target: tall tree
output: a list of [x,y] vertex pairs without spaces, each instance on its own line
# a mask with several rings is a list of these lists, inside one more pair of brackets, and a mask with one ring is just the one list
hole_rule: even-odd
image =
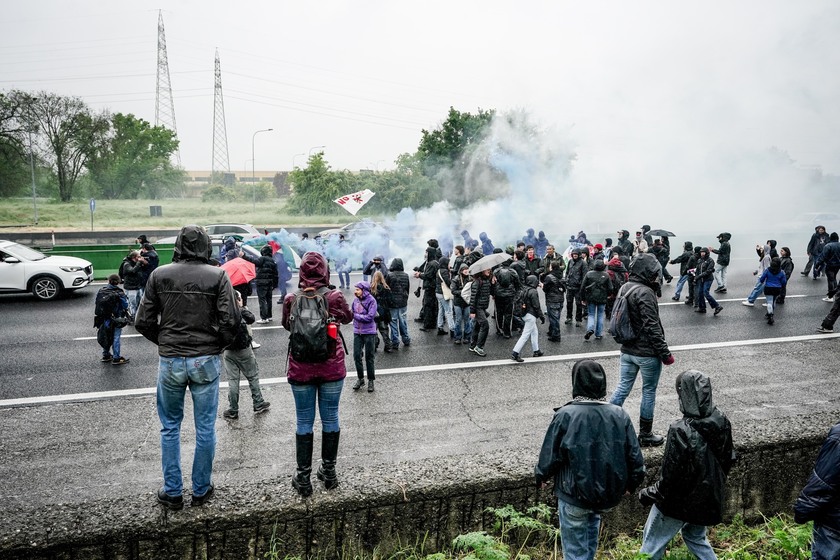
[[[28,108],[23,117],[39,130],[37,146],[41,158],[52,170],[57,177],[60,201],[65,202],[71,201],[78,178],[84,169],[90,155],[101,142],[109,127],[107,116],[103,114],[94,114],[80,98],[60,96],[49,92],[40,92],[28,100]],[[25,96],[24,92],[15,92]]]
[[461,112],[451,106],[447,117],[439,127],[432,131],[422,130],[422,136],[417,152],[423,172],[427,176],[436,180],[444,190],[444,196],[449,200],[459,204],[468,203],[465,187],[468,172],[477,148],[486,137],[495,114],[494,110],[486,110],[479,109],[477,113]]
[[332,172],[323,157],[323,153],[318,153],[310,157],[306,168],[302,169],[297,168],[290,173],[290,181],[293,189],[289,201],[288,208],[306,214],[335,214],[340,208],[332,201],[343,195],[352,191],[353,186],[348,184],[349,178],[345,172]]
[[26,107],[19,96],[6,96],[0,92],[0,196],[13,196],[21,193],[29,178],[29,150],[26,141],[29,131],[25,130],[22,115]]
[[148,122],[131,114],[116,113],[111,117],[109,129],[102,142],[94,146],[88,164],[92,178],[105,198],[136,198],[141,192],[145,194],[157,194],[172,176],[178,181],[178,173],[173,174],[170,158],[178,147],[178,141],[174,132],[162,126],[153,126]]

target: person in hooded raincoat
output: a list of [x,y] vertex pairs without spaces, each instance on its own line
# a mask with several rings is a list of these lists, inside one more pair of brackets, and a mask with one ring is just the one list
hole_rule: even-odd
[[603,367],[593,360],[585,359],[575,363],[571,371],[573,400],[556,409],[552,420],[546,432],[535,471],[536,484],[539,489],[552,480],[557,500],[563,559],[594,559],[597,548],[601,515],[618,505],[625,493],[634,491],[644,479],[645,466],[638,439],[629,416],[623,409],[606,401],[606,377]]
[[628,282],[625,288],[628,316],[637,338],[622,344],[620,351],[620,362],[619,381],[610,399],[611,403],[621,406],[629,395],[638,375],[642,377],[642,395],[640,409],[640,420],[639,441],[642,446],[656,446],[664,444],[664,438],[653,433],[652,428],[655,408],[656,392],[663,365],[672,365],[675,361],[668,347],[659,315],[659,308],[655,292],[658,288],[661,267],[653,255],[642,253],[634,258],[630,265]]
[[370,292],[370,286],[368,282],[362,281],[355,285],[354,293],[355,297],[351,306],[353,314],[353,326],[354,336],[353,355],[357,374],[357,378],[352,390],[357,391],[365,385],[365,367],[363,367],[363,359],[367,370],[368,392],[374,392],[375,370],[375,346],[377,338],[376,318],[378,309],[376,300]]
[[539,334],[536,322],[538,318],[543,325],[545,322],[545,316],[542,310],[537,289],[539,282],[537,275],[528,275],[525,281],[524,312],[523,320],[524,324],[521,334],[513,349],[512,355],[512,359],[517,362],[522,362],[525,360],[519,356],[526,342],[530,341],[531,347],[533,351],[533,357],[540,357],[544,354],[539,348]]
[[831,429],[820,450],[813,470],[807,483],[800,493],[794,505],[794,519],[797,523],[804,524],[810,521],[814,521],[811,550],[813,560],[832,560],[840,558],[840,424],[836,424]]
[[[304,497],[312,494],[311,472],[314,436],[313,429],[317,410],[321,417],[322,435],[321,457],[322,461],[317,474],[318,479],[323,481],[327,490],[337,486],[336,461],[340,437],[339,404],[346,374],[344,341],[343,336],[336,336],[335,350],[325,363],[298,362],[289,352],[286,376],[294,398],[296,418],[295,442],[297,467],[291,485]],[[330,284],[329,266],[324,256],[311,250],[303,255],[299,270],[299,290],[327,288],[325,296],[330,318],[338,324],[349,324],[353,319],[353,314],[345,300],[343,293]],[[287,332],[292,332],[291,318],[297,293],[288,294],[283,302],[282,325]]]
[[546,256],[547,247],[551,244],[546,236],[544,231],[540,230],[535,241],[534,246],[536,254],[540,260]]
[[683,418],[672,423],[669,429],[658,481],[639,492],[639,502],[651,508],[644,530],[640,553],[650,554],[652,560],[660,560],[670,541],[679,531],[687,548],[700,560],[716,559],[715,554],[706,537],[707,527],[722,522],[726,479],[736,459],[729,420],[713,403],[711,382],[708,376],[698,371],[690,370],[679,374],[676,380],[676,389]]
[[486,232],[481,232],[479,235],[479,239],[481,243],[481,250],[484,255],[491,255],[494,251],[495,247],[492,241],[489,237]]

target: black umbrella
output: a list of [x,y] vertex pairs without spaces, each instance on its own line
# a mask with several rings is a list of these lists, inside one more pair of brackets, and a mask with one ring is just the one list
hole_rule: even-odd
[[647,233],[652,236],[658,236],[677,237],[674,233],[667,230],[661,229],[656,229],[648,231],[650,232]]

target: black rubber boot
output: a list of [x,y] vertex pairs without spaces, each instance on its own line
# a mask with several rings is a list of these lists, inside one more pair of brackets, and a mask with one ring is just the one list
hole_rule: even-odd
[[319,480],[323,481],[325,487],[328,491],[338,486],[338,481],[336,471],[336,460],[340,436],[340,431],[334,432],[322,432],[322,446],[321,453],[322,461],[316,475]]
[[640,425],[639,440],[640,446],[645,447],[653,447],[662,445],[666,439],[662,436],[657,435],[652,432],[652,427],[653,419],[645,419],[640,417],[639,421]]
[[297,468],[295,476],[292,479],[292,485],[298,492],[301,496],[306,497],[310,496],[313,490],[310,478],[313,447],[313,433],[302,435],[296,433],[296,456]]

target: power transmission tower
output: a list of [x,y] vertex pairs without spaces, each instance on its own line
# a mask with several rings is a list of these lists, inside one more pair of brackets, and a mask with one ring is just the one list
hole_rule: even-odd
[[229,157],[227,140],[222,89],[220,61],[218,50],[216,48],[215,59],[214,109],[213,140],[213,158],[211,172],[211,183],[215,182],[215,175],[217,171],[230,172]]
[[[166,41],[162,11],[159,11],[158,30],[157,78],[156,87],[155,126],[163,126],[174,132],[177,139],[177,131],[168,63]],[[176,152],[177,165],[181,166],[180,148]]]

